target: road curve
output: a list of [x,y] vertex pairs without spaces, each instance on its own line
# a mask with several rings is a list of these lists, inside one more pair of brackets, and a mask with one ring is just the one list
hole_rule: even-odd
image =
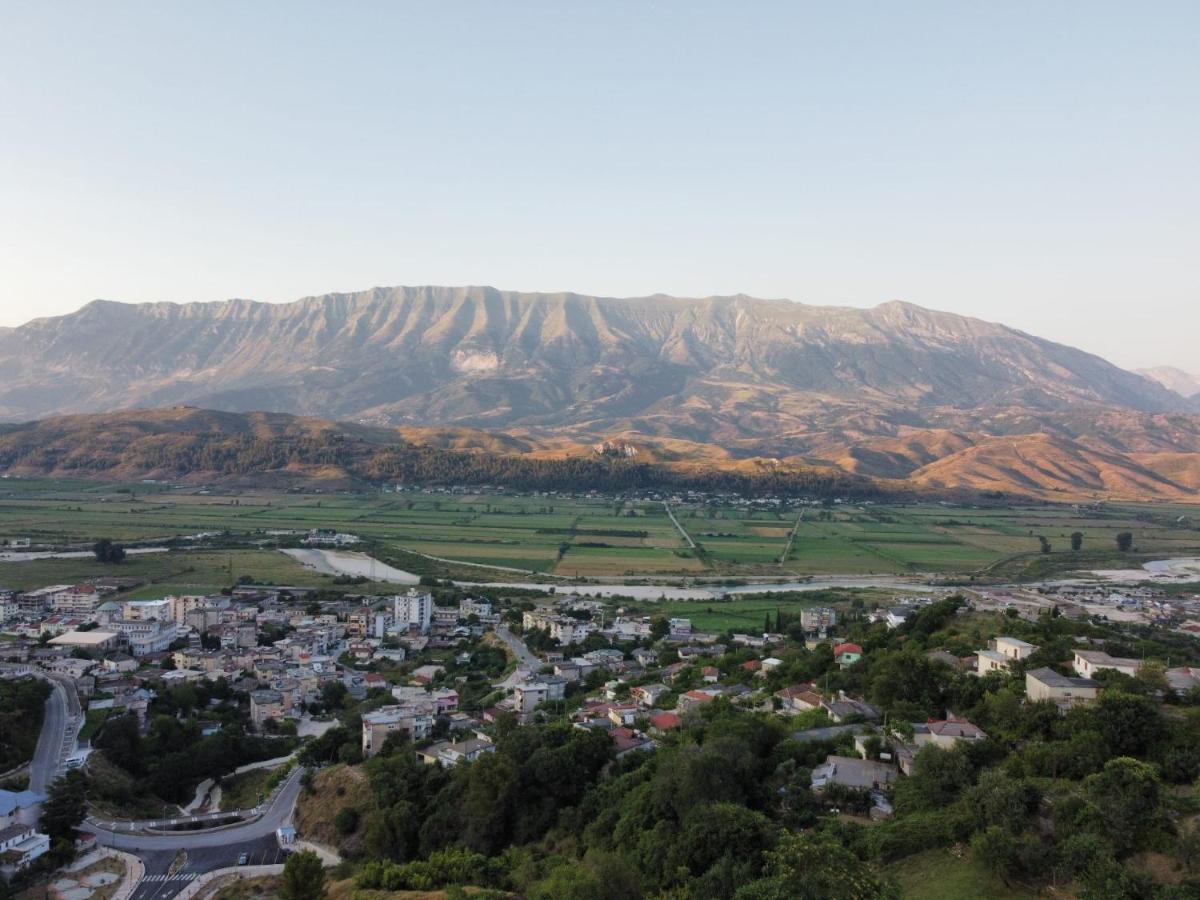
[[273,835],[280,826],[290,821],[301,787],[300,781],[304,770],[297,766],[292,772],[269,807],[259,819],[245,824],[208,831],[189,832],[183,831],[165,835],[153,835],[118,833],[105,826],[105,820],[88,819],[88,829],[96,834],[99,845],[136,852],[231,846]]

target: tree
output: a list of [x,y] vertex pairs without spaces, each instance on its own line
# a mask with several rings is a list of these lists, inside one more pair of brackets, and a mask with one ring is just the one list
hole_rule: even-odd
[[79,769],[68,772],[54,781],[49,787],[46,800],[42,807],[40,822],[40,828],[54,840],[73,840],[73,831],[86,817],[86,802],[87,778]]
[[1084,536],[1082,532],[1077,531],[1070,534],[1071,547],[1072,551],[1079,552],[1082,548]]
[[321,860],[315,852],[307,850],[291,854],[285,864],[279,888],[279,896],[285,900],[322,900],[326,895],[325,875]]
[[1165,823],[1164,793],[1157,772],[1152,765],[1130,757],[1118,757],[1108,761],[1101,772],[1090,776],[1083,782],[1083,796],[1088,805],[1087,813],[1099,832],[1107,837],[1118,853],[1129,852],[1141,846],[1149,834]]
[[982,828],[999,827],[1014,834],[1023,830],[1037,801],[1037,792],[1025,781],[1012,777],[999,767],[984,770],[980,776],[977,784],[971,793],[972,807]]
[[122,545],[115,543],[110,539],[106,538],[97,541],[93,547],[93,552],[96,560],[102,563],[117,564],[122,562],[126,556],[126,550]]
[[1133,534],[1127,531],[1116,534],[1116,543],[1117,547],[1120,552],[1128,552],[1131,550],[1133,541]]
[[838,842],[784,832],[776,850],[767,853],[764,877],[743,886],[736,894],[737,900],[897,900],[901,895],[896,884],[881,879],[863,862]]
[[1051,552],[1052,548],[1051,542],[1044,536],[1039,536],[1040,550],[1041,554],[1048,554]]

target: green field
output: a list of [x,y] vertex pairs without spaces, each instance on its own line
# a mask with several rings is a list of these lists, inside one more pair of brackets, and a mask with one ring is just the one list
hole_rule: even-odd
[[[317,585],[329,582],[270,549],[255,550],[255,544],[280,540],[273,532],[328,527],[361,535],[375,553],[407,559],[412,571],[445,574],[446,564],[431,562],[429,556],[510,571],[508,578],[540,574],[597,578],[634,576],[689,577],[925,574],[954,578],[989,572],[1008,578],[1068,570],[1081,563],[1140,564],[1141,557],[1200,555],[1200,518],[1193,507],[1162,505],[1111,505],[1097,509],[1045,505],[975,508],[937,504],[804,506],[739,503],[671,504],[681,526],[697,547],[692,547],[671,521],[662,502],[580,498],[408,493],[312,494],[184,488],[155,484],[105,485],[87,482],[4,479],[0,484],[0,540],[31,539],[35,544],[86,547],[99,538],[149,543],[174,539],[211,548],[214,540],[194,537],[213,533],[228,548],[129,559],[121,570],[172,590],[200,590],[225,585],[244,573],[261,581]],[[79,561],[0,563],[0,583],[18,588],[112,573],[110,569]],[[1115,535],[1131,530],[1140,556],[1116,556]],[[1085,559],[1069,553],[1070,533],[1083,532]],[[1049,557],[1038,553],[1042,535],[1053,544]]]
[[987,898],[991,900],[1030,900],[1040,893],[1009,886],[967,856],[960,857],[944,849],[928,850],[885,868],[884,873],[897,880],[905,900],[962,900],[966,898]]

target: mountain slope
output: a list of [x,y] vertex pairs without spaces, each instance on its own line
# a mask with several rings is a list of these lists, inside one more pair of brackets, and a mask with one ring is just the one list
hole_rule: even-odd
[[619,428],[697,440],[751,438],[810,428],[812,416],[846,402],[876,414],[944,407],[965,410],[1015,406],[1046,411],[1088,404],[1154,412],[1188,409],[1176,394],[1088,354],[994,324],[895,302],[864,311],[741,297],[612,299],[566,294],[521,294],[486,288],[420,287],[325,295],[280,305],[249,302],[132,305],[97,300],[69,316],[39,319],[0,335],[0,418],[11,420],[54,414],[185,403],[230,411],[269,410],[394,424],[553,428],[600,433]]
[[1155,368],[1135,370],[1141,375],[1156,382],[1186,398],[1200,397],[1200,375],[1191,374],[1174,367],[1164,366]]

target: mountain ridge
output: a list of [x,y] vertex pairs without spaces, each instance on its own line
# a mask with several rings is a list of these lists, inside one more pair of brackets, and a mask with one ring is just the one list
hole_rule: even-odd
[[[612,298],[570,293],[521,293],[486,287],[423,286],[318,295],[279,305],[254,301],[128,304],[100,299],[67,316],[45,317],[0,333],[0,419],[27,421],[57,415],[186,405],[241,414],[262,411],[419,432],[433,445],[553,456],[574,454],[604,441],[620,441],[657,460],[696,464],[709,457],[735,467],[739,460],[779,459],[877,479],[971,487],[1004,482],[1025,491],[1086,496],[1131,492],[1179,499],[1196,489],[1190,455],[1200,453],[1200,407],[1155,381],[1117,367],[1095,355],[995,323],[893,300],[865,310],[732,296]],[[1048,436],[1035,446],[1059,460],[1044,469],[1006,455],[1031,434]]]

